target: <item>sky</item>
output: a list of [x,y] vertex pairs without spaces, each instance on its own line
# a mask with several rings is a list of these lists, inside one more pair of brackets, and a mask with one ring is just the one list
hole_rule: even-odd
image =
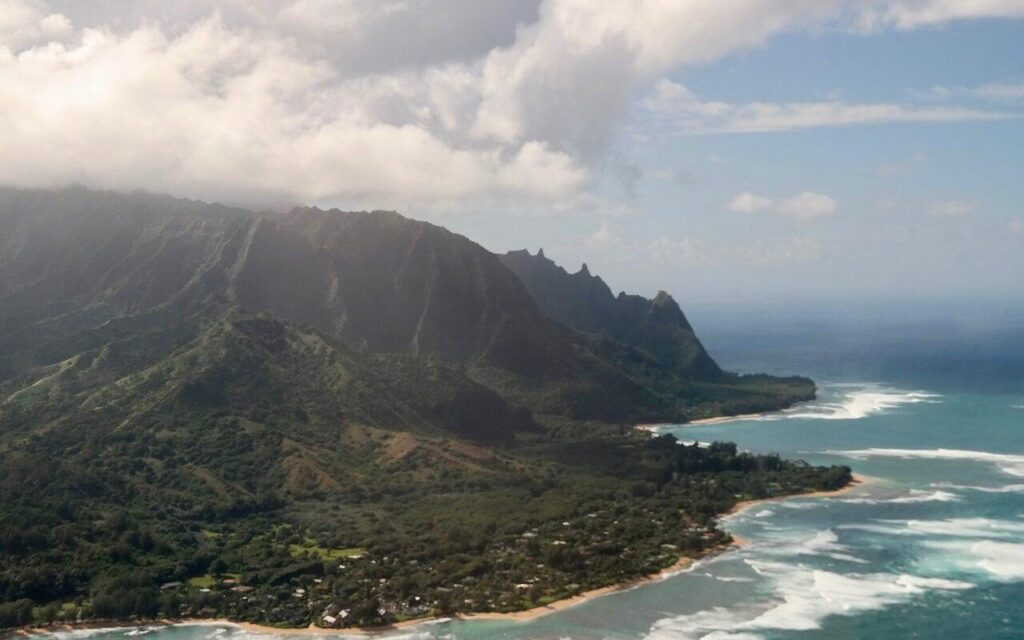
[[347,209],[393,209],[461,232],[495,251],[541,248],[573,272],[584,262],[614,287],[648,295],[665,288],[689,307],[800,303],[898,305],[917,300],[971,308],[981,301],[1024,302],[1024,0],[346,0],[91,0],[0,0],[0,184],[49,187],[75,183],[100,188],[153,191],[262,209],[306,204]]

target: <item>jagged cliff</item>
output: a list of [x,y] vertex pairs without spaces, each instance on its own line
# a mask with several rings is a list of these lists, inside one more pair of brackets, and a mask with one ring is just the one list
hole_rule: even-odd
[[661,290],[653,300],[622,292],[616,297],[601,277],[590,274],[585,263],[579,272],[571,274],[544,256],[542,249],[535,255],[523,250],[509,252],[501,257],[502,262],[517,275],[544,312],[562,323],[581,331],[605,335],[635,347],[648,354],[669,370],[680,376],[702,380],[722,380],[723,372],[708,354],[676,302],[670,295]]

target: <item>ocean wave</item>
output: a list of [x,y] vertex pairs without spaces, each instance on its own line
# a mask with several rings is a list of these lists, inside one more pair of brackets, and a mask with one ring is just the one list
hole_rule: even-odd
[[973,485],[962,485],[945,482],[934,482],[930,486],[937,488],[967,491],[974,491],[988,493],[1024,493],[1024,484],[1011,484],[994,487]]
[[787,411],[763,415],[749,419],[760,421],[773,421],[789,419],[856,420],[897,408],[903,405],[941,402],[942,395],[923,391],[911,391],[885,387],[874,384],[834,384],[823,387],[833,395],[838,396],[835,400],[812,402]]
[[747,583],[752,582],[755,580],[749,577],[729,576],[718,576],[713,574],[707,573],[706,576],[711,577],[718,581],[722,582],[731,583]]
[[773,536],[763,543],[755,543],[757,551],[764,556],[775,558],[782,557],[815,556],[827,557],[836,560],[866,565],[867,561],[853,555],[849,547],[840,543],[837,533],[831,529],[814,532],[813,535],[800,537],[799,534],[804,532],[791,529],[773,529]]
[[838,525],[838,529],[855,530],[888,535],[947,537],[991,539],[1020,539],[1024,534],[1024,521],[1010,520],[1000,520],[985,518],[954,518],[939,520],[879,520],[874,523]]
[[926,541],[926,547],[943,551],[945,557],[952,558],[957,567],[962,570],[980,572],[997,581],[1008,582],[1024,580],[1024,544],[991,540],[977,541],[943,541]]
[[1006,474],[1024,478],[1024,455],[1005,454],[980,451],[948,449],[903,449],[871,448],[869,449],[830,451],[824,452],[833,455],[837,455],[861,460],[874,457],[887,457],[907,459],[923,459],[965,461],[972,461],[993,464]]
[[975,585],[968,582],[900,574],[841,574],[789,564],[747,560],[748,564],[758,573],[771,581],[772,598],[741,609],[721,607],[659,620],[651,628],[647,636],[649,640],[686,640],[700,638],[760,638],[762,632],[781,631],[806,631],[820,629],[823,620],[832,615],[850,616],[903,603],[926,592],[970,589]]
[[878,498],[866,497],[838,499],[838,502],[850,504],[864,504],[869,505],[892,504],[912,504],[934,502],[956,502],[961,500],[959,495],[947,491],[937,490],[932,492],[920,490],[911,490],[908,495],[891,498]]
[[822,507],[825,503],[819,500],[810,500],[795,498],[780,503],[779,506],[783,508],[795,510],[808,510]]

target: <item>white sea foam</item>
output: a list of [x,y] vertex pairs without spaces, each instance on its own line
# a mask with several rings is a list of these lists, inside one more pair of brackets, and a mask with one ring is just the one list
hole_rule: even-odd
[[934,549],[941,550],[946,558],[952,558],[960,570],[980,572],[997,581],[1018,581],[1024,579],[1024,544],[992,540],[972,541],[956,540],[926,541],[925,546]]
[[942,490],[938,490],[930,492],[919,490],[911,490],[908,495],[891,498],[880,498],[864,497],[839,499],[840,502],[851,504],[866,504],[870,505],[887,504],[910,504],[934,502],[955,502],[961,499],[957,494]]
[[831,385],[832,389],[852,388],[854,390],[837,392],[838,398],[833,401],[820,401],[803,405],[793,410],[759,416],[754,420],[769,421],[791,419],[857,420],[908,404],[931,403],[941,402],[941,395],[922,391],[908,391],[873,385],[857,384],[855,385]]
[[1024,478],[1024,455],[993,453],[982,451],[947,449],[905,449],[871,448],[856,450],[830,451],[825,452],[834,455],[839,455],[855,459],[865,459],[875,457],[886,457],[908,459],[930,459],[937,460],[970,461],[993,464],[1006,474]]
[[995,487],[972,485],[961,485],[945,482],[930,483],[932,487],[939,488],[966,491],[975,491],[987,493],[1024,493],[1024,484],[1012,484]]
[[856,530],[891,535],[971,538],[992,539],[1020,539],[1024,534],[1024,521],[1008,520],[999,520],[984,518],[953,518],[941,520],[881,520],[871,524],[857,524],[841,525],[837,528],[848,530]]
[[896,574],[841,574],[780,563],[747,560],[750,566],[771,581],[772,598],[745,609],[720,607],[700,612],[663,619],[653,625],[647,637],[651,640],[676,640],[749,637],[760,637],[760,632],[784,630],[803,631],[820,629],[823,619],[833,615],[849,616],[905,602],[928,591],[969,589],[975,585],[967,582]]
[[818,500],[811,500],[791,499],[780,503],[779,506],[783,508],[797,510],[808,510],[822,507],[825,502]]
[[766,518],[774,515],[774,511],[767,509],[761,510],[754,514],[753,518]]
[[816,532],[809,537],[799,537],[800,532],[783,529],[779,529],[778,534],[773,536],[764,546],[758,545],[758,552],[771,557],[787,556],[791,557],[800,556],[820,556],[842,561],[865,564],[866,561],[853,555],[849,547],[840,543],[839,538],[835,531],[830,529]]

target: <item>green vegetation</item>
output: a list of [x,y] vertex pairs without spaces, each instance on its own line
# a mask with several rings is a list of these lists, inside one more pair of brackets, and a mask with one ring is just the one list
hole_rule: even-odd
[[289,545],[289,551],[293,557],[300,557],[310,555],[325,561],[339,560],[344,558],[357,559],[367,554],[367,550],[361,547],[337,548],[327,548],[317,545],[315,541],[307,538],[300,544],[293,544]]
[[143,194],[124,196],[73,189],[54,192],[0,191],[0,627],[57,621],[197,616],[217,616],[281,626],[375,625],[427,615],[522,609],[651,573],[729,542],[715,518],[741,500],[839,488],[850,480],[847,467],[823,468],[738,452],[732,444],[688,446],[632,429],[634,421],[687,419],[785,406],[814,395],[811,380],[729,375],[713,365],[671,298],[627,300],[615,323],[585,326],[544,316],[521,282],[493,255],[463,237],[389,213],[356,214],[302,210],[278,217]]

